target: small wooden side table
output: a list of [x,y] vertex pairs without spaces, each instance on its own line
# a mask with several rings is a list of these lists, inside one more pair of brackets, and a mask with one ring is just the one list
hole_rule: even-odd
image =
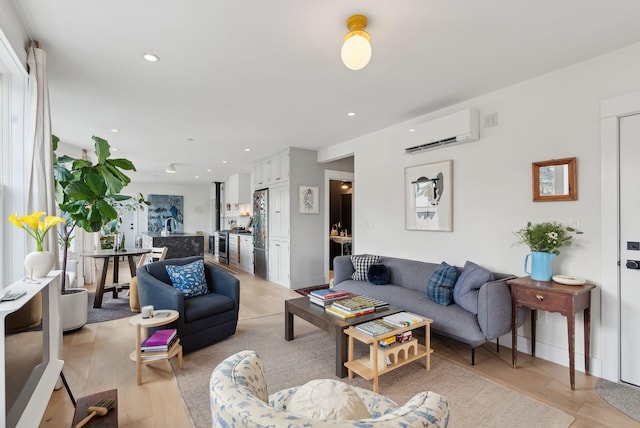
[[[183,366],[182,356],[182,348],[179,338],[167,352],[155,352],[148,354],[143,354],[141,350],[142,337],[142,329],[145,329],[144,338],[148,336],[148,328],[162,326],[170,323],[178,319],[179,315],[178,311],[165,309],[166,310],[154,310],[154,317],[146,318],[142,318],[142,313],[130,318],[129,323],[137,327],[136,344],[136,348],[130,355],[130,359],[136,362],[137,366],[137,384],[142,385],[142,365],[152,363],[159,360],[168,359],[177,356],[179,369]],[[169,315],[165,317],[155,317],[159,312],[168,312]]]
[[[424,357],[426,370],[430,372],[430,359],[432,351],[430,340],[430,326],[433,321],[425,317],[424,321],[393,330],[378,336],[371,336],[358,330],[353,325],[343,331],[348,337],[348,360],[344,364],[348,369],[348,377],[352,380],[354,372],[367,380],[373,380],[373,391],[378,393],[378,376],[420,359]],[[415,337],[408,342],[395,344],[383,349],[379,347],[380,340],[419,328],[424,328],[425,338],[425,346],[421,345]],[[359,358],[354,360],[354,339],[370,346],[370,356]],[[387,357],[394,357],[390,365],[385,364]]]
[[575,391],[575,312],[584,311],[584,341],[585,373],[589,375],[590,345],[590,312],[591,290],[596,286],[592,284],[576,285],[566,285],[550,281],[540,281],[534,280],[529,277],[522,277],[506,281],[511,288],[512,304],[512,365],[515,369],[517,365],[517,320],[518,307],[522,306],[531,309],[531,330],[532,356],[535,356],[536,328],[537,310],[560,313],[567,318],[568,333],[569,363],[571,389]]

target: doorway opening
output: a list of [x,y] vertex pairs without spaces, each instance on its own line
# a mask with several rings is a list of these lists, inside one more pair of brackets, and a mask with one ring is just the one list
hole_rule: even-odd
[[337,256],[344,255],[348,255],[352,253],[354,236],[353,209],[354,181],[352,172],[334,171],[325,171],[325,188],[329,190],[326,193],[325,228],[326,233],[325,248],[325,263],[327,275],[327,282],[333,278],[333,259]]

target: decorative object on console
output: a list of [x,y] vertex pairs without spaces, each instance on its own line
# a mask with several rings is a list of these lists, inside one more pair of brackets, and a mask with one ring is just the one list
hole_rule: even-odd
[[53,226],[61,223],[65,223],[65,220],[56,216],[46,216],[43,222],[40,220],[42,216],[45,216],[46,212],[35,212],[30,215],[25,215],[19,218],[15,214],[9,215],[9,221],[16,226],[26,231],[36,242],[36,251],[28,254],[25,258],[24,263],[29,279],[40,278],[45,277],[53,267],[55,262],[54,255],[47,251],[43,251],[43,243],[47,233]]
[[[560,254],[560,248],[571,245],[573,234],[581,234],[584,233],[572,227],[566,227],[559,223],[555,222],[544,222],[536,224],[528,222],[526,227],[515,232],[516,236],[520,239],[518,243],[525,243],[533,253],[525,255],[524,270],[533,280],[550,281],[552,276],[552,262],[555,256]],[[531,271],[527,269],[528,260],[531,255]]]
[[453,231],[453,217],[452,176],[453,172],[452,167],[453,161],[449,160],[405,168],[405,229],[410,230],[443,231]]
[[299,213],[315,214],[319,213],[319,187],[317,186],[299,185]]
[[566,285],[582,285],[586,283],[586,280],[583,278],[573,276],[565,275],[553,275],[552,278],[555,282]]

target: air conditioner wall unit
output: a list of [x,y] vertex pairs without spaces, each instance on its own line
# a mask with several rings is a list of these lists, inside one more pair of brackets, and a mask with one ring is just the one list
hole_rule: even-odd
[[402,142],[405,153],[412,154],[427,150],[439,148],[451,145],[475,141],[479,140],[479,116],[477,111],[472,109],[467,109],[414,126],[410,129],[404,130],[402,134]]

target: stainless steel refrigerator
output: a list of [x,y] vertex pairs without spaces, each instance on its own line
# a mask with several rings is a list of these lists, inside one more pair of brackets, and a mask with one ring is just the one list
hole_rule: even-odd
[[255,191],[253,198],[253,233],[254,255],[254,274],[268,280],[268,189]]

